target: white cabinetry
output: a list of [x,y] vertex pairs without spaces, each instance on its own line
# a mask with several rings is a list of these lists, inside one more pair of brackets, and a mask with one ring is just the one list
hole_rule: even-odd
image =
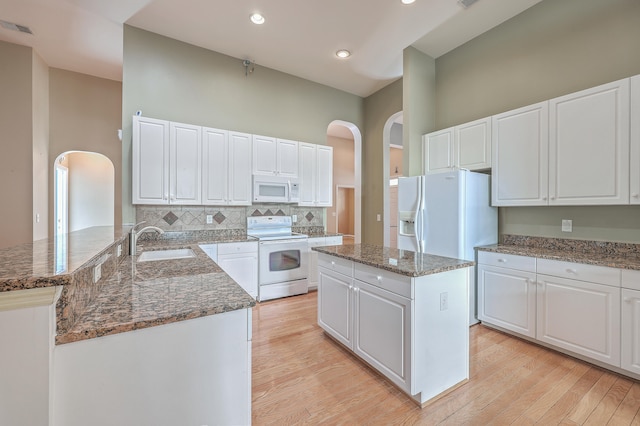
[[549,205],[629,204],[629,79],[621,80],[549,100]]
[[[468,288],[470,267],[419,277],[408,277],[341,258],[319,253],[318,324],[329,334],[419,402],[424,403],[468,378],[469,371],[468,334]],[[441,309],[441,298],[446,296],[447,308]]]
[[536,338],[536,259],[527,257],[485,252],[478,252],[478,317],[481,321],[490,323],[526,336]]
[[471,170],[478,170],[491,168],[491,118],[489,117],[428,134],[423,136],[424,152],[424,174],[446,171],[456,167]]
[[548,101],[539,103],[496,115],[492,117],[492,206],[521,206],[548,205]]
[[133,121],[133,135],[132,158],[133,167],[132,182],[132,204],[201,204],[201,127],[134,116]]
[[202,203],[206,205],[251,205],[251,150],[252,146],[251,135],[242,133],[203,127],[203,156],[202,160],[203,168],[203,174]]
[[630,204],[640,204],[640,74],[630,78]]
[[640,375],[640,271],[622,270],[622,309],[621,346],[621,367],[625,370]]
[[266,175],[276,175],[284,177],[298,177],[298,142],[294,141],[264,136],[253,135],[253,174]]
[[324,237],[326,236],[317,237],[309,236],[308,241],[309,249],[307,253],[308,275],[308,289],[316,289],[318,284],[318,252],[310,249],[313,247],[328,246],[342,245],[342,236],[338,236]]
[[217,251],[217,262],[220,267],[249,294],[256,299],[258,295],[258,242],[238,242],[236,243],[224,243],[218,244]]
[[333,148],[330,146],[318,145],[300,142],[299,147],[300,198],[299,205],[304,206],[311,206],[328,207],[332,206],[333,196]]

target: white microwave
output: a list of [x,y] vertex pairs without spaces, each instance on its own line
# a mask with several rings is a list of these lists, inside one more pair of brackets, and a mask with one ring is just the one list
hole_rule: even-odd
[[253,175],[253,202],[283,203],[299,203],[299,182],[297,178],[291,178],[274,176],[260,175]]

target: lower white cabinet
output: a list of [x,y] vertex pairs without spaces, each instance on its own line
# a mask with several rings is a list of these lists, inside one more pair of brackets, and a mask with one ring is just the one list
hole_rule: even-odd
[[[480,251],[478,255],[479,317],[482,322],[537,340],[555,348],[579,355],[587,359],[618,368],[621,367],[621,346],[625,352],[625,332],[628,346],[636,345],[636,349],[628,349],[631,358],[635,356],[640,368],[640,347],[628,328],[634,328],[639,337],[640,300],[638,304],[636,323],[623,319],[621,325],[621,270],[613,268],[529,257],[486,252]],[[623,304],[623,310],[633,310],[633,303]]]
[[249,294],[256,299],[258,295],[258,242],[237,242],[235,243],[224,243],[218,244],[217,251],[217,262],[220,267]]
[[[318,257],[319,280],[318,285],[318,323],[324,331],[386,377],[415,400],[422,404],[469,378],[469,362],[468,291],[470,267],[419,277],[409,277],[326,254],[320,253]],[[445,309],[440,305],[443,297],[447,300]]]
[[327,237],[323,236],[317,237],[309,237],[308,240],[309,249],[307,253],[308,277],[308,288],[311,290],[317,288],[318,282],[318,252],[311,250],[312,247],[329,246],[342,245],[342,235],[337,236],[331,236]]
[[621,367],[625,370],[640,375],[640,271],[622,270],[622,316],[621,339],[622,343],[621,348]]

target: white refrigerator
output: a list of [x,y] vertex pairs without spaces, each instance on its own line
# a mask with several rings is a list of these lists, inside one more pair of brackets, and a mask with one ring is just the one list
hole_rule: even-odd
[[[474,247],[483,245],[494,244],[498,242],[497,208],[490,206],[490,175],[462,170],[410,177],[398,178],[398,248],[435,255],[477,261]],[[469,320],[470,324],[477,323],[476,306],[476,272],[475,267],[470,278],[470,311]]]

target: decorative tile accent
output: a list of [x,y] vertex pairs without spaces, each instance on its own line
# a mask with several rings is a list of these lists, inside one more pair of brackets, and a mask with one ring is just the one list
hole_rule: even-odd
[[227,218],[221,212],[217,212],[213,217],[214,220],[219,224],[220,224]]
[[305,216],[305,217],[310,223],[313,220],[314,216],[311,212],[308,212]]
[[176,216],[173,212],[169,212],[162,218],[170,225],[171,225],[176,222],[177,219],[178,221],[178,216]]
[[274,214],[277,216],[286,216],[286,214],[280,209]]
[[260,213],[260,211],[256,209],[251,215],[252,216],[261,216],[264,214]]
[[267,209],[264,214],[266,216],[272,216],[274,215],[272,211],[270,210],[272,209]]
[[189,211],[184,211],[180,217],[180,221],[181,221],[183,225],[193,225],[197,218],[194,214]]

